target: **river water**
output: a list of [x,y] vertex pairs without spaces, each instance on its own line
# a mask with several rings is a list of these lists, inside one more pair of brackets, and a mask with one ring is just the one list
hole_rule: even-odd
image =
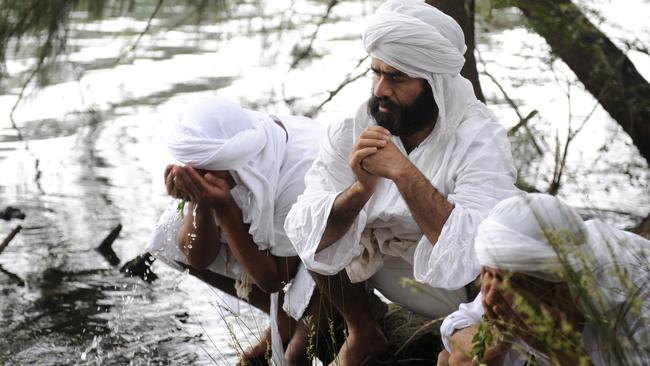
[[[163,145],[165,124],[175,119],[189,101],[199,95],[219,93],[250,107],[277,113],[312,113],[327,122],[350,115],[370,91],[370,78],[363,75],[369,64],[358,37],[359,20],[376,6],[376,1],[343,1],[334,6],[327,22],[321,22],[327,2],[297,1],[231,4],[219,19],[207,15],[199,24],[183,17],[189,10],[183,7],[163,7],[133,52],[128,52],[144,28],[156,2],[143,6],[131,17],[118,16],[87,22],[83,13],[75,14],[70,28],[67,57],[61,57],[47,87],[35,88],[32,82],[12,115],[17,130],[8,117],[35,60],[26,52],[10,56],[0,93],[0,179],[0,209],[10,204],[26,213],[26,218],[0,222],[0,240],[19,224],[24,227],[0,256],[0,364],[50,365],[77,364],[233,364],[236,360],[236,345],[250,343],[266,324],[263,315],[245,307],[239,317],[222,317],[217,305],[219,294],[201,282],[156,262],[153,268],[160,278],[151,285],[137,278],[127,278],[94,250],[117,224],[124,226],[113,247],[123,263],[141,253],[152,225],[169,199],[165,196],[162,177],[164,166],[171,161]],[[549,57],[544,41],[521,25],[521,16],[512,10],[501,10],[477,27],[478,48],[484,62],[478,66],[495,77],[524,115],[535,109],[540,114],[530,122],[543,154],[532,153],[527,137],[512,138],[522,179],[545,190],[552,174],[556,132],[562,142],[569,122],[576,128],[589,116],[584,128],[572,142],[560,195],[588,215],[601,217],[625,228],[650,212],[649,169],[627,136],[574,80],[573,74],[560,62]],[[650,44],[647,25],[649,1],[634,0],[624,11],[609,1],[589,1],[606,19],[601,26],[619,42],[638,39],[641,44]],[[495,84],[485,74],[480,78],[489,104],[507,127],[517,124],[517,116]],[[650,60],[641,51],[628,53],[644,76],[650,79]],[[348,77],[358,77],[321,108],[316,108]],[[294,62],[317,30],[310,57]],[[26,38],[23,49],[29,49],[31,40]]]

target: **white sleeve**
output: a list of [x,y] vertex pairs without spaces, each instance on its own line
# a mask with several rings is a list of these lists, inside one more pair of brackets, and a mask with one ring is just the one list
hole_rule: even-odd
[[482,305],[482,295],[480,292],[473,302],[462,304],[460,305],[458,310],[447,316],[441,325],[440,332],[443,344],[447,351],[451,352],[450,341],[451,337],[455,330],[462,329],[481,322],[484,311]]
[[354,122],[349,119],[338,124],[331,125],[320,145],[319,155],[305,177],[306,189],[293,206],[287,216],[284,227],[288,236],[305,265],[308,269],[326,275],[330,275],[340,272],[352,259],[360,254],[359,240],[366,223],[366,212],[362,210],[348,231],[337,241],[326,249],[316,253],[317,248],[327,224],[327,220],[336,197],[355,181],[355,177],[348,164],[348,156],[354,140]]
[[462,160],[457,166],[454,189],[447,197],[448,201],[454,205],[454,209],[445,223],[434,247],[425,235],[419,242],[414,255],[414,275],[417,280],[436,288],[457,289],[474,280],[480,272],[474,249],[474,238],[477,227],[498,202],[519,192],[514,185],[516,178],[516,170],[512,160],[510,146],[504,129],[495,122],[485,121],[484,125],[473,131],[459,131],[457,137],[466,138],[469,134],[473,140],[468,144],[460,142],[453,152],[453,156],[461,156]]
[[[183,222],[181,215],[178,211],[178,207],[180,200],[174,199],[166,208],[159,219],[153,231],[149,236],[147,244],[145,247],[148,252],[159,260],[173,268],[181,271],[184,269],[175,262],[186,263],[186,259],[182,252],[178,248],[176,244],[176,236]],[[185,205],[183,215],[188,214],[188,209],[189,205]]]

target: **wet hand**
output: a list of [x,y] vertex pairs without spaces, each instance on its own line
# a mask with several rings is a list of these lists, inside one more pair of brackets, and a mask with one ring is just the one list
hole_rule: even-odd
[[168,195],[174,198],[181,199],[188,199],[184,195],[177,183],[177,175],[181,173],[183,166],[179,165],[167,165],[164,172],[164,179],[165,183],[166,191]]
[[357,179],[362,189],[367,192],[373,191],[378,181],[379,177],[365,169],[363,165],[364,160],[386,146],[390,141],[390,132],[384,128],[379,126],[370,126],[363,131],[353,146],[349,158],[349,164]]
[[229,185],[226,179],[222,178],[211,172],[207,172],[202,175],[194,168],[187,166],[182,167],[176,166],[171,171],[174,176],[172,179],[174,187],[181,197],[201,206],[215,207],[219,207],[223,206],[232,199]]

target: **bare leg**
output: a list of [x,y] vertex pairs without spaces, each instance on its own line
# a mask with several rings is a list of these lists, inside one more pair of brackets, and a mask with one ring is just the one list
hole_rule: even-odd
[[292,366],[309,365],[309,360],[307,352],[308,345],[309,331],[308,325],[303,322],[297,322],[296,329],[287,346],[285,353],[285,359],[287,360],[288,364]]
[[338,326],[342,320],[339,313],[334,309],[328,300],[320,295],[320,291],[316,288],[313,293],[303,317],[298,323],[296,330],[286,349],[285,357],[290,365],[309,365],[312,358],[317,357],[324,363],[328,363],[338,351],[337,344],[343,343],[341,330],[337,332]]
[[[208,270],[199,270],[185,265],[189,270],[191,274],[212,286],[217,288],[231,295],[236,297],[236,292],[234,286],[235,280]],[[264,357],[271,342],[271,332],[269,327],[261,335],[259,341],[245,350],[242,350],[241,359],[246,360],[260,357]],[[279,304],[278,317],[278,326],[283,344],[289,341],[297,326],[297,322],[280,309],[282,304]],[[270,297],[268,293],[263,292],[260,288],[253,284],[252,290],[249,296],[248,302],[252,305],[268,314],[270,311]],[[282,296],[279,300],[282,301]]]
[[356,366],[386,352],[388,348],[388,342],[378,324],[372,315],[371,309],[363,283],[355,284],[351,283],[344,270],[333,276],[325,276],[310,271],[322,294],[328,297],[331,302],[343,317],[346,323],[348,334],[336,358],[330,365],[349,366]]

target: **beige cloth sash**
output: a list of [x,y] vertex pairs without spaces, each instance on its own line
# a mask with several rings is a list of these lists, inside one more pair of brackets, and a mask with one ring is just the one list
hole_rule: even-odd
[[360,255],[352,260],[345,269],[352,283],[356,283],[365,281],[374,275],[383,266],[385,256],[389,256],[400,257],[412,265],[414,253],[417,245],[417,241],[397,238],[392,235],[388,229],[365,229],[362,233],[359,245],[362,251]]

